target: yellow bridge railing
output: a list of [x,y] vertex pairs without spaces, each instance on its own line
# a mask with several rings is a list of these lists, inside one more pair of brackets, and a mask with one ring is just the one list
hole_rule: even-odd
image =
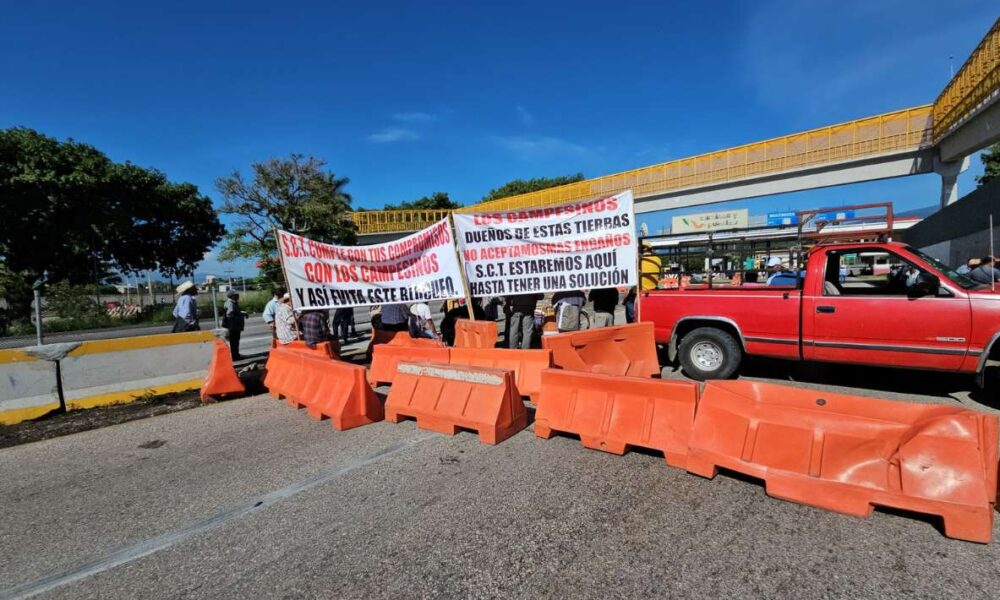
[[871,117],[665,163],[465,207],[459,212],[471,212],[518,209],[594,198],[631,189],[637,198],[690,187],[715,184],[799,168],[849,160],[895,151],[909,150],[930,144],[931,122],[931,106],[927,105]]
[[448,216],[451,210],[386,210],[384,211],[358,211],[349,213],[350,219],[355,225],[358,233],[363,234],[403,232],[420,230]]
[[[458,212],[513,210],[595,198],[631,189],[638,198],[690,187],[721,183],[794,169],[855,159],[889,152],[910,150],[931,144],[931,105],[926,105],[830,126],[710,153],[556,187],[463,207]],[[411,231],[422,228],[442,218],[448,211],[397,211],[354,212],[352,218],[360,234]]]
[[933,106],[934,140],[939,140],[982,104],[1000,92],[1000,18],[993,26],[956,74],[934,102]]

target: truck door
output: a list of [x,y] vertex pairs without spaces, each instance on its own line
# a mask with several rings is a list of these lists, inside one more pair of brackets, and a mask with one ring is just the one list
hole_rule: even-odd
[[[804,332],[804,343],[811,346],[811,355],[814,360],[951,370],[958,370],[967,352],[971,323],[969,298],[959,291],[944,288],[936,295],[912,296],[906,282],[922,269],[895,253],[882,247],[839,251],[827,250],[826,255],[825,279],[821,285],[813,288],[815,294],[809,314],[803,314],[803,320],[812,319],[811,331]],[[887,272],[868,275],[851,275],[842,280],[839,276],[840,260],[856,261],[861,252],[877,266],[885,265]]]

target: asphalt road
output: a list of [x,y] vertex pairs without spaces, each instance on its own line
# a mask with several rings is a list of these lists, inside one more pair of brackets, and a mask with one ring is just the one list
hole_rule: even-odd
[[[44,343],[56,343],[117,338],[122,338],[169,333],[173,324],[161,324],[130,327],[112,328],[74,332],[48,334],[44,335]],[[264,352],[270,343],[269,331],[258,313],[247,318],[246,329],[243,334],[243,340],[249,353]],[[16,348],[36,345],[35,336],[19,336],[0,338],[0,348]],[[367,307],[355,308],[355,321],[359,331],[368,331],[370,327]],[[202,329],[211,329],[214,324],[211,318],[201,321]]]
[[[934,520],[886,512],[861,520],[770,498],[758,483],[726,474],[709,481],[670,467],[656,453],[632,452],[622,457],[585,449],[570,436],[541,440],[528,429],[496,447],[482,445],[472,432],[450,437],[418,430],[413,423],[380,423],[341,433],[264,395],[0,450],[0,599],[31,597],[101,598],[256,597],[581,597],[996,598],[1000,587],[1000,544],[980,545],[944,538]],[[967,377],[895,370],[754,360],[748,363],[745,377],[824,390],[918,402],[944,402],[995,412],[994,392],[975,391]],[[244,355],[270,339],[252,326],[245,336]],[[664,378],[684,377],[667,368]]]
[[1000,547],[947,540],[929,520],[878,512],[867,521],[772,499],[755,483],[726,475],[706,480],[669,467],[654,453],[633,452],[621,457],[589,450],[568,436],[541,441],[528,429],[498,446],[483,446],[471,432],[450,437],[418,430],[413,423],[380,423],[340,433],[266,396],[213,405],[0,451],[0,541],[0,597],[130,598],[307,597],[584,597],[995,598],[1000,587]]

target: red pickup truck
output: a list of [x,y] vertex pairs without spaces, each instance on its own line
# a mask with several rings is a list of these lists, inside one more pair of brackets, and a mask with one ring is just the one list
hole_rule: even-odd
[[[978,284],[918,250],[901,243],[854,243],[816,246],[808,254],[804,274],[798,278],[798,285],[779,287],[756,284],[733,286],[690,286],[684,289],[644,291],[638,302],[639,320],[654,323],[657,343],[669,346],[670,361],[678,360],[687,375],[697,380],[728,378],[736,374],[745,354],[785,359],[834,362],[960,372],[982,375],[987,359],[1000,358],[1000,296],[988,285]],[[864,275],[858,273],[871,271],[841,269],[841,263],[855,265],[866,262],[890,265],[888,273]]]

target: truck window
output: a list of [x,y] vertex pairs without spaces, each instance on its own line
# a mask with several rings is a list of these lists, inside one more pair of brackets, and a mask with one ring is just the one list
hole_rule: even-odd
[[890,295],[907,295],[908,285],[912,283],[921,269],[896,254],[886,250],[873,248],[872,250],[842,252],[838,251],[828,251],[823,292],[825,296]]
[[964,289],[973,289],[987,287],[975,281],[966,276],[956,272],[955,270],[934,258],[911,246],[907,246],[907,250],[919,257],[938,270],[953,282]]

